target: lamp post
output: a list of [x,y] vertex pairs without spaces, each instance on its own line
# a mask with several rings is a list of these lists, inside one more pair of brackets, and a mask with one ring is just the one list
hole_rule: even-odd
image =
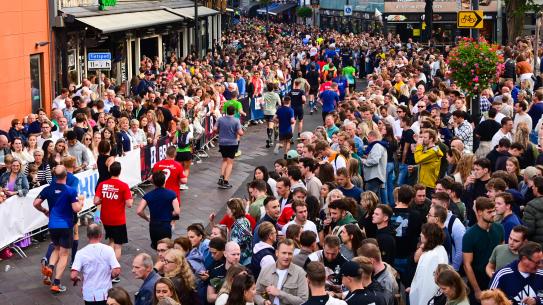
[[[472,30],[471,28],[471,35],[474,40],[478,40],[479,36],[479,29],[477,29],[473,28]],[[472,10],[479,10],[479,0],[472,0]]]
[[198,1],[194,0],[194,35],[195,43],[194,43],[196,55],[197,58],[200,58],[200,36],[198,11]]
[[535,55],[534,65],[533,72],[534,70],[534,75],[538,75],[538,60],[537,60],[539,56],[538,53],[539,39],[540,29],[542,21],[543,16],[543,12],[539,11],[536,15],[535,39],[534,48],[534,57]]
[[[426,37],[429,44],[432,38],[432,33],[433,13],[433,0],[425,0],[425,4],[424,21],[422,21],[426,23]],[[474,1],[479,1],[477,0],[476,0]]]

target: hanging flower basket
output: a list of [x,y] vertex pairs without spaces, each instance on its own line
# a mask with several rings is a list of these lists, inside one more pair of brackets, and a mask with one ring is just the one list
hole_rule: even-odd
[[488,43],[484,38],[477,40],[470,38],[461,38],[457,46],[451,50],[447,59],[452,78],[460,88],[464,91],[466,95],[472,97],[477,95],[483,90],[490,87],[495,82],[497,82],[504,69],[503,59],[503,55],[499,54],[500,45]]

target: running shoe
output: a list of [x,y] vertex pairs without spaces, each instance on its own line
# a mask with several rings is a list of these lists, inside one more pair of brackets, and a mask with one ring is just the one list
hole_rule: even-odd
[[51,292],[55,294],[62,293],[66,291],[66,286],[60,285],[60,284],[58,285],[52,285],[50,289]]
[[187,190],[190,188],[185,184],[181,184],[179,188],[181,190]]
[[219,186],[219,188],[224,189],[229,189],[233,187],[229,182],[224,182],[223,184]]
[[112,281],[113,284],[119,283],[121,281],[120,277],[115,277],[117,278],[113,278]]
[[269,139],[267,140],[266,141],[266,148],[270,148],[271,147],[270,144],[271,141]]
[[235,155],[236,158],[240,156],[241,156],[242,152],[241,150],[238,150]]
[[44,285],[49,286],[52,284],[52,281],[50,277],[44,276],[42,281]]
[[217,183],[220,187],[222,184],[224,184],[224,179],[221,177],[220,177]]
[[51,277],[53,273],[53,271],[50,267],[43,265],[42,266],[41,271],[43,276]]

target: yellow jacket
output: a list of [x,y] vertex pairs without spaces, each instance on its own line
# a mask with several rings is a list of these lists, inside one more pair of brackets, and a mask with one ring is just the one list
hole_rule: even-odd
[[435,188],[436,184],[439,174],[441,162],[441,158],[445,155],[443,153],[437,145],[432,148],[428,149],[424,149],[423,145],[417,144],[414,154],[415,161],[419,166],[419,173],[418,182],[426,187]]

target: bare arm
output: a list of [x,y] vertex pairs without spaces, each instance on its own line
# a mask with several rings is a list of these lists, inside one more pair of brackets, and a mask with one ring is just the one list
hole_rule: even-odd
[[133,200],[132,198],[125,201],[125,203],[126,207],[131,208],[133,204]]
[[492,278],[495,271],[496,266],[495,263],[489,262],[488,263],[485,268],[486,274],[490,277],[488,278]]
[[177,198],[175,198],[172,202],[173,207],[174,211],[173,210],[173,215],[176,216],[180,214],[180,207],[179,202]]
[[138,206],[136,211],[137,215],[146,220],[147,221],[151,220],[150,219],[149,216],[145,213],[145,209],[147,205],[147,203],[145,199],[141,199],[141,200]]
[[472,267],[471,264],[473,260],[473,253],[467,253],[463,252],[463,258],[464,262],[463,263],[465,272],[468,279],[469,283],[473,289],[477,299],[481,292],[481,290],[478,284]]

